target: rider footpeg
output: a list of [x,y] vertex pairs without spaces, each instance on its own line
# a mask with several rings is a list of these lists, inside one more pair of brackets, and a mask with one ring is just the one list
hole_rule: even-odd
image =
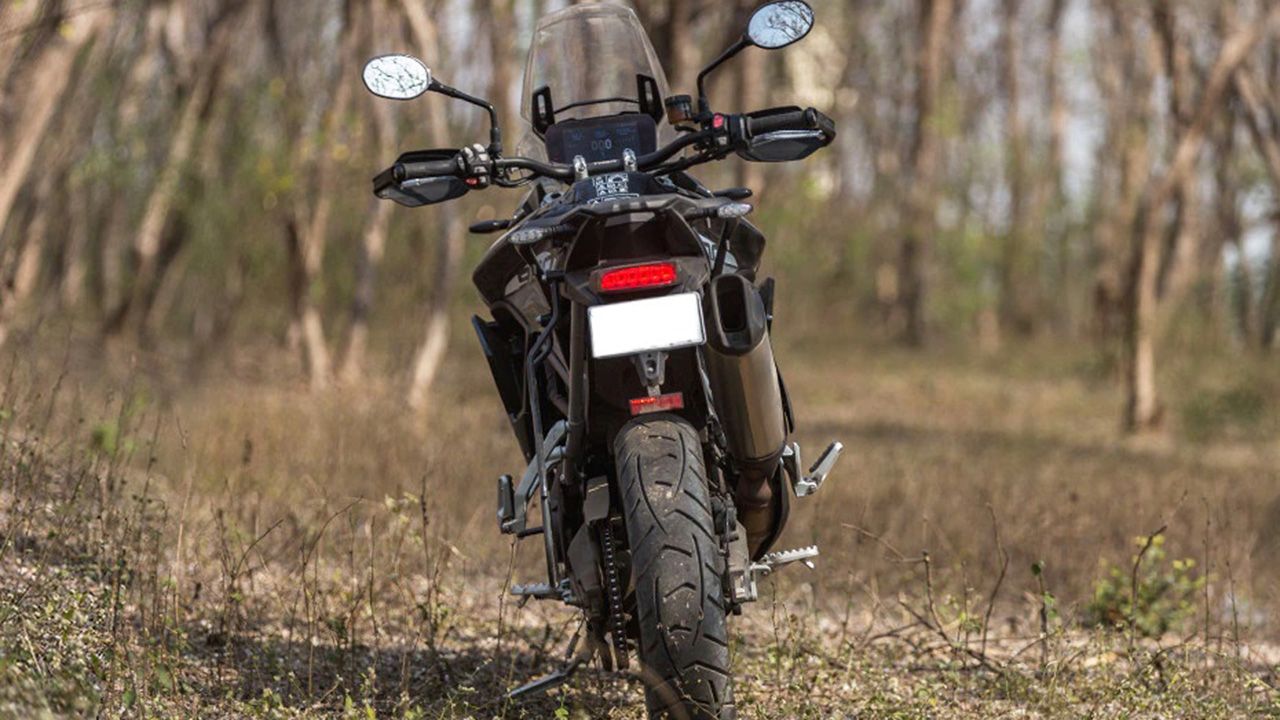
[[807,474],[800,474],[801,458],[799,443],[791,443],[784,450],[782,459],[785,469],[792,480],[794,493],[798,498],[813,496],[822,486],[838,461],[844,449],[841,442],[833,442],[823,453],[818,460],[809,470]]

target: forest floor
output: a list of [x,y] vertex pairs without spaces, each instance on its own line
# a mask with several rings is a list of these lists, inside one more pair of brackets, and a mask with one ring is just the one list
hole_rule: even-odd
[[[553,669],[577,626],[573,614],[551,604],[516,605],[502,591],[536,576],[536,548],[511,548],[492,531],[491,479],[518,460],[475,358],[460,353],[449,363],[432,411],[416,420],[397,408],[394,387],[316,396],[245,370],[191,387],[133,367],[112,378],[93,375],[94,355],[76,350],[46,368],[26,354],[9,370],[0,417],[0,717],[175,717],[642,718],[640,680],[589,669],[547,696],[515,705],[502,692]],[[797,505],[785,546],[820,543],[818,571],[792,570],[762,586],[762,600],[733,624],[738,706],[743,718],[1177,717],[1200,718],[1280,717],[1273,603],[1280,454],[1274,371],[1247,367],[1173,377],[1169,431],[1155,439],[1120,438],[1113,380],[1086,364],[1052,353],[998,359],[821,353],[800,344],[782,355],[808,359],[790,378],[810,454],[828,439],[845,440],[849,454],[820,502]],[[1246,395],[1258,387],[1266,398],[1259,409]]]

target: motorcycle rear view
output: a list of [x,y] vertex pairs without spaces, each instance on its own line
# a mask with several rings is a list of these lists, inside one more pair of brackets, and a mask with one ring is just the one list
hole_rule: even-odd
[[650,718],[735,718],[728,619],[758,597],[757,579],[793,562],[811,566],[817,547],[770,552],[786,524],[790,501],[817,493],[843,450],[834,442],[811,469],[803,471],[792,409],[772,351],[774,282],[757,278],[766,239],[748,222],[750,189],[707,190],[687,171],[733,154],[752,162],[798,162],[830,144],[837,135],[832,121],[816,109],[777,108],[741,115],[713,112],[705,87],[714,70],[747,48],[780,49],[803,39],[814,26],[814,10],[802,0],[777,0],[758,8],[741,38],[697,77],[698,96],[672,95],[650,42],[633,11],[609,2],[575,6],[547,16],[538,23],[526,70],[522,115],[526,131],[517,156],[507,156],[493,105],[442,83],[418,59],[398,54],[373,58],[364,69],[365,86],[380,97],[408,101],[431,91],[481,107],[491,118],[488,144],[406,153],[373,180],[376,196],[413,208],[446,202],[489,187],[526,188],[526,196],[510,218],[476,224],[473,233],[500,233],[472,278],[489,311],[473,322],[510,425],[528,464],[519,477],[501,476],[496,487],[499,531],[524,539],[542,539],[547,581],[512,588],[520,598],[560,601],[582,612],[584,624],[557,671],[509,693],[515,699],[562,685],[582,665],[598,659],[607,670],[630,671],[643,681]]

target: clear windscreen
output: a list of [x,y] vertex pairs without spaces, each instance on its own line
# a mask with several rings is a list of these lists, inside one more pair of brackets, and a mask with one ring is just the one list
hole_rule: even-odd
[[609,3],[597,3],[570,7],[544,17],[535,30],[526,67],[520,112],[528,130],[531,126],[533,96],[543,88],[549,88],[557,121],[601,117],[639,111],[638,75],[654,78],[663,99],[669,94],[665,73],[642,26],[634,12],[626,6]]

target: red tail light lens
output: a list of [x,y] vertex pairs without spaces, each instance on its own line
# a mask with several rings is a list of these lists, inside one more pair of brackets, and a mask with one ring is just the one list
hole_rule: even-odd
[[667,287],[676,283],[678,276],[675,263],[656,263],[627,267],[609,271],[601,275],[599,283],[601,292],[607,293],[622,292]]
[[630,400],[631,414],[634,416],[683,409],[684,403],[682,393],[673,393],[659,396],[638,398]]

